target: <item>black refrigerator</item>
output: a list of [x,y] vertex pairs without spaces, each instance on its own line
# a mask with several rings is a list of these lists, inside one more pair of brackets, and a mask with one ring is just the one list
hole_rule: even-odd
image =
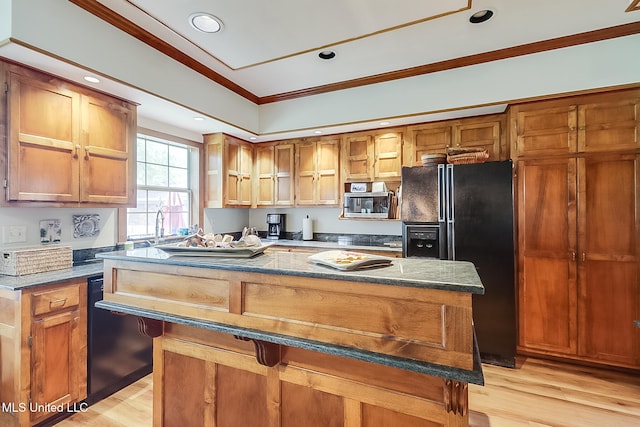
[[440,165],[402,168],[401,211],[404,257],[426,257],[465,261],[469,261],[474,264],[485,289],[484,295],[473,295],[473,311],[474,325],[482,362],[509,367],[515,367],[516,339],[514,228],[513,179],[513,165],[511,160],[462,165]]

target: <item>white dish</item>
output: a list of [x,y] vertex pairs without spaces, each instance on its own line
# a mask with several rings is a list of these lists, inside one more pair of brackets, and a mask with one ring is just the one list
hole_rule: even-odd
[[177,244],[165,245],[158,245],[156,248],[176,256],[191,256],[214,257],[228,257],[249,258],[261,253],[268,247],[274,243],[267,243],[259,246],[229,247],[206,247],[208,248],[193,247],[177,246]]
[[392,258],[376,255],[349,251],[333,250],[331,251],[325,251],[309,256],[309,260],[315,263],[332,267],[333,268],[341,270],[354,270],[366,268],[378,267],[391,265]]

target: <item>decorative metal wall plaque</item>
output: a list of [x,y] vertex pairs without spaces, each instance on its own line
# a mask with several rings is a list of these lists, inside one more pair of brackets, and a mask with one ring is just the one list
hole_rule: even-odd
[[73,234],[74,238],[89,237],[95,236],[99,234],[100,228],[100,214],[86,214],[84,215],[72,215],[74,227],[74,232]]

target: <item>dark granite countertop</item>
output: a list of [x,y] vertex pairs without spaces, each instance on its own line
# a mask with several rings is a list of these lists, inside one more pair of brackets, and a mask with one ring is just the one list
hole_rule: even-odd
[[368,362],[426,374],[443,378],[480,385],[484,385],[484,380],[477,343],[474,338],[474,370],[468,370],[410,359],[396,357],[350,347],[341,346],[251,329],[242,328],[234,326],[168,314],[152,310],[138,308],[105,301],[97,301],[96,307],[137,316],[149,318],[172,323],[186,325],[273,343],[315,351],[328,354],[351,358]]
[[0,287],[12,290],[21,290],[34,287],[52,284],[68,280],[102,274],[103,270],[103,264],[100,259],[94,262],[81,265],[75,266],[69,269],[58,270],[47,272],[18,276],[0,275]]
[[232,258],[193,256],[175,256],[154,247],[142,248],[126,251],[106,252],[95,255],[99,258],[118,260],[225,270],[274,274],[349,281],[375,283],[396,286],[418,287],[476,294],[484,294],[484,288],[472,263],[468,262],[410,258],[393,258],[390,266],[364,269],[356,271],[343,271],[310,262],[308,254],[292,252],[276,252],[260,254],[251,258]]
[[[338,242],[321,241],[313,240],[303,241],[305,240],[295,240],[281,239],[273,240],[263,239],[263,242],[269,242],[279,246],[283,246],[307,248],[333,249],[354,251],[361,250],[395,252],[402,253],[401,241],[397,243],[393,245],[384,245],[380,246],[364,245],[342,244]],[[395,245],[399,243],[400,247]]]

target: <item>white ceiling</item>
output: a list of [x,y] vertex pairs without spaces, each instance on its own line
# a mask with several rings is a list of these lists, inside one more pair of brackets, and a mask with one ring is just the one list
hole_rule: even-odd
[[[288,92],[385,73],[462,57],[638,21],[640,12],[625,12],[630,0],[392,0],[249,0],[239,1],[205,0],[166,1],[148,0],[98,0],[104,5],[259,97]],[[212,35],[199,32],[189,25],[189,16],[197,12],[207,12],[223,21],[223,30]],[[487,9],[495,13],[488,22],[472,25],[468,20],[472,14]],[[336,57],[330,61],[320,60],[317,53],[327,49],[335,51]]]
[[[239,1],[205,0],[158,1],[154,0],[96,0],[101,4],[155,37],[165,42],[212,72],[225,78],[259,98],[275,96],[396,72],[455,59],[636,22],[640,21],[640,11],[625,12],[630,0],[385,0],[245,0]],[[148,126],[163,123],[177,126],[195,134],[223,131],[247,139],[252,133],[211,117],[202,122],[194,122],[193,117],[202,113],[189,110],[188,104],[178,105],[103,74],[100,89],[140,102],[139,113],[141,125]],[[82,74],[82,65],[10,43],[0,47],[0,54],[72,79]],[[406,124],[503,111],[504,103],[454,110],[394,117],[393,125]],[[206,12],[216,16],[223,22],[223,30],[215,34],[202,34],[191,27],[188,17],[195,12]],[[324,128],[325,133],[381,127],[377,116],[374,123],[363,120]],[[308,135],[309,129],[293,130],[275,135],[258,135],[258,141]],[[494,15],[489,21],[479,24],[470,24],[469,17],[480,10],[491,10]],[[336,58],[327,61],[319,58],[318,53],[325,50],[335,50]]]

